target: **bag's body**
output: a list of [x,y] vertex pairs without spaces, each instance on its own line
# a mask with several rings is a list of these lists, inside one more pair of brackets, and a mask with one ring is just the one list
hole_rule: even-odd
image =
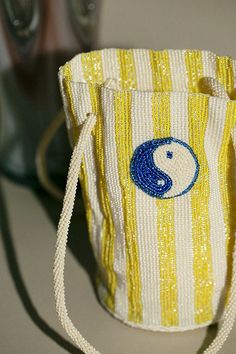
[[[235,188],[232,165],[233,153],[233,132],[236,125],[236,109],[234,79],[236,72],[236,62],[227,57],[219,57],[208,51],[174,50],[157,51],[145,50],[122,50],[110,49],[77,56],[60,69],[60,79],[67,119],[67,125],[73,145],[77,141],[80,129],[90,113],[96,116],[96,123],[84,149],[80,179],[84,196],[90,239],[98,266],[98,294],[103,305],[116,317],[133,326],[151,330],[180,331],[206,326],[221,317],[230,291],[234,237],[236,227]],[[207,77],[218,83],[216,88],[203,79]]]

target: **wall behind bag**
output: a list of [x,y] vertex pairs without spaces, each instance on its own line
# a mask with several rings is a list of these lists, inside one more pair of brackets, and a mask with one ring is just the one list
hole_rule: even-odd
[[236,1],[234,0],[120,0],[102,0],[99,37],[98,47],[132,47],[162,49],[167,48],[187,48],[208,49],[222,55],[230,55],[236,58]]

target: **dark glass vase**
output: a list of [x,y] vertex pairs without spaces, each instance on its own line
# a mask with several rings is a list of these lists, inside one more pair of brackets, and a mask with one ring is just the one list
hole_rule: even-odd
[[[3,174],[21,183],[37,186],[39,182],[37,177],[35,157],[39,143],[45,131],[50,123],[62,108],[62,104],[59,91],[57,74],[59,66],[63,64],[77,52],[90,50],[93,46],[95,29],[97,21],[97,9],[94,2],[77,0],[6,0],[2,0],[0,7],[1,21],[0,36],[0,110],[1,114],[0,139],[0,169]],[[69,145],[65,125],[58,132],[50,145],[47,157],[47,165],[48,173],[55,182],[64,183],[68,166],[71,151]]]

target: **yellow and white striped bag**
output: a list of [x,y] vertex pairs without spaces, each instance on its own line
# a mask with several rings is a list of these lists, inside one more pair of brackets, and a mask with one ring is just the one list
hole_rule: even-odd
[[234,153],[233,143],[236,144],[236,90],[234,84],[236,73],[236,62],[230,58],[218,56],[208,51],[186,50],[139,50],[106,49],[78,55],[62,67],[59,74],[69,134],[74,147],[61,219],[59,223],[54,272],[54,281],[57,310],[62,324],[80,349],[87,353],[98,353],[74,327],[68,316],[65,304],[64,275],[65,252],[68,230],[74,202],[79,171],[83,191],[91,243],[98,267],[98,293],[101,302],[115,317],[132,326],[151,330],[168,331],[183,331],[208,325],[223,317],[224,321],[217,337],[204,353],[217,353],[232,328],[236,311],[236,279],[233,258],[234,241],[236,226],[236,193],[233,167]]

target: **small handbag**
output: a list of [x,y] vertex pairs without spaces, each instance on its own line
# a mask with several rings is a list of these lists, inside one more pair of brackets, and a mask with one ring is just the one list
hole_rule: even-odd
[[193,50],[168,50],[158,51],[138,49],[129,50],[117,49],[105,49],[78,55],[59,69],[59,77],[70,140],[73,148],[62,212],[59,224],[54,267],[54,286],[57,312],[62,325],[75,343],[86,354],[99,353],[81,334],[74,326],[68,315],[65,302],[64,273],[66,245],[79,176],[86,208],[86,214],[91,244],[98,268],[97,289],[100,301],[111,314],[125,323],[135,327],[156,331],[183,331],[203,327],[222,319],[223,323],[216,337],[204,353],[209,354],[218,353],[233,326],[236,315],[236,252],[234,248],[236,225],[236,195],[234,166],[236,142],[236,92],[234,84],[236,73],[236,61],[207,51]]

